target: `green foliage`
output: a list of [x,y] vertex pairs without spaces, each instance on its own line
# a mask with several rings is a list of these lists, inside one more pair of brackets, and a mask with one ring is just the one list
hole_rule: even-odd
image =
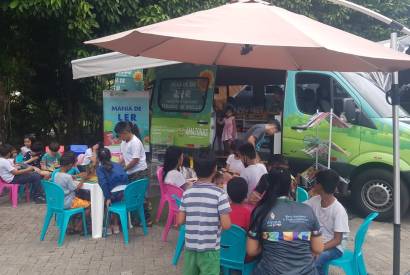
[[[45,135],[53,128],[62,142],[84,142],[90,137],[101,136],[102,107],[101,91],[108,88],[109,77],[95,78],[73,81],[70,64],[71,60],[104,52],[94,46],[85,46],[82,41],[161,21],[225,4],[227,0],[2,0],[0,4],[0,99],[4,93],[10,95],[12,131],[11,136],[19,139],[24,133],[33,132]],[[332,4],[325,0],[272,0],[273,4],[311,17],[320,21],[374,40],[386,39],[390,30],[385,26],[367,17]],[[354,0],[354,2],[368,7],[397,20],[403,24],[410,25],[409,9],[410,0]],[[4,136],[0,130],[0,140]],[[0,128],[4,127],[0,120]]]
[[[330,25],[375,41],[388,39],[391,31],[389,27],[378,21],[362,14],[337,5],[333,4],[327,0],[271,0],[273,4],[310,17]],[[350,1],[363,6],[380,13],[401,23],[408,26],[410,25],[410,0],[350,0]]]

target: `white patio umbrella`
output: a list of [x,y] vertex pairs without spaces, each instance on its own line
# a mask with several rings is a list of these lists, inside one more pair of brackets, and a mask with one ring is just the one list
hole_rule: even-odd
[[399,53],[368,40],[321,23],[309,18],[263,2],[248,1],[228,4],[212,9],[206,10],[147,26],[85,42],[133,56],[140,56],[191,63],[213,65],[220,65],[289,70],[298,70],[365,71],[393,71],[410,68],[410,56]]

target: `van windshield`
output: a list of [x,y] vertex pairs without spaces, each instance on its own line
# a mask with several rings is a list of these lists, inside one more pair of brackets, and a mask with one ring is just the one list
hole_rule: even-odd
[[[373,108],[380,116],[384,118],[388,118],[392,117],[392,106],[387,103],[385,97],[385,92],[376,85],[376,84],[362,76],[356,73],[341,73],[343,76],[360,94]],[[399,106],[399,117],[409,117],[409,114],[403,109]]]

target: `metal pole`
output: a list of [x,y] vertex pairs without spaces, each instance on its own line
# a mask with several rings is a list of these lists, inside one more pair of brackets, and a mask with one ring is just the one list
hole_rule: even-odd
[[333,116],[333,108],[331,108],[330,111],[330,118],[329,123],[330,121],[329,130],[329,138],[328,143],[329,141],[328,148],[328,161],[327,168],[330,169],[331,156],[332,144],[332,140]]
[[[319,144],[320,146],[318,135],[318,126],[320,125],[316,125],[315,127],[316,133],[316,138],[315,142],[317,143],[316,146],[317,150],[316,148],[315,159],[315,169],[318,170],[319,154]],[[320,113],[319,112],[319,109],[318,108],[316,114]]]
[[365,7],[349,1],[345,0],[326,0],[334,4],[346,7],[347,8],[354,10],[358,12],[366,15],[375,19],[388,25],[393,29],[401,32],[405,34],[410,35],[410,29],[398,22],[377,12]]
[[[399,121],[399,115],[398,115],[400,100],[398,88],[398,72],[394,72],[392,76],[393,81],[391,99],[392,99],[393,119],[393,146],[394,188],[394,232],[393,255],[393,275],[400,275],[400,229],[401,225],[400,200],[400,144]],[[391,45],[392,49],[397,50],[397,33],[391,33]]]

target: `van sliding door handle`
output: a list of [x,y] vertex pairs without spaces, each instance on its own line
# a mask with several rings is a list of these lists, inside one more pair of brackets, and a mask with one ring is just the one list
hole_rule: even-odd
[[198,122],[197,120],[197,124],[203,125],[207,125],[210,123],[207,121],[203,121],[199,120]]

